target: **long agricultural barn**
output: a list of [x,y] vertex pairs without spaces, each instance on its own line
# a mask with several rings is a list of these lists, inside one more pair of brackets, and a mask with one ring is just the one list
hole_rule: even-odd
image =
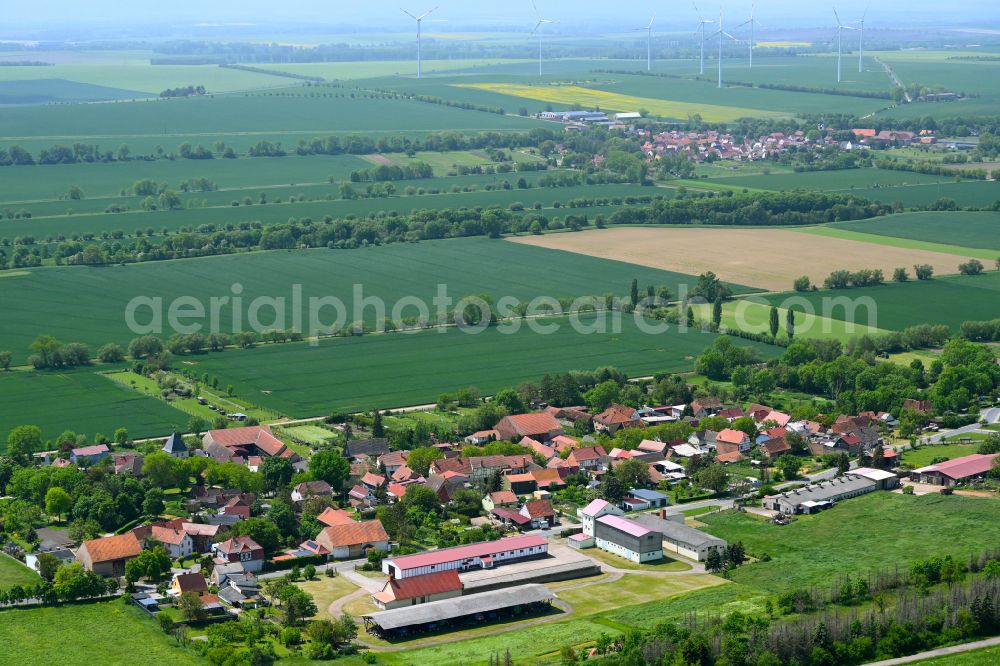
[[491,568],[496,565],[526,559],[545,556],[548,552],[548,543],[543,537],[536,535],[525,535],[510,538],[430,551],[383,560],[382,572],[398,579],[439,572],[450,569],[464,571],[480,568]]
[[388,638],[394,638],[425,631],[439,631],[471,624],[478,625],[515,616],[539,612],[547,609],[557,596],[542,584],[529,584],[498,590],[373,613],[362,617],[366,630],[372,634]]
[[727,545],[726,541],[679,522],[664,519],[652,514],[641,514],[632,517],[635,522],[661,534],[664,549],[697,561],[705,561],[712,551],[722,553]]
[[877,489],[879,485],[874,481],[860,476],[846,476],[788,491],[777,495],[764,497],[763,507],[786,514],[813,513],[832,506],[837,502],[871,492]]

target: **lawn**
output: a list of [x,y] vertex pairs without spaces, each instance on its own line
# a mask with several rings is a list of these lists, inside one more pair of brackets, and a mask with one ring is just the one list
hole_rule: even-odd
[[312,445],[319,445],[327,443],[336,439],[337,435],[329,430],[313,425],[298,425],[300,426],[285,427],[281,428],[281,432],[291,436],[298,440],[305,441]]
[[918,666],[983,666],[1000,663],[1000,646],[996,646],[981,649],[912,662]]
[[33,586],[41,580],[35,572],[23,564],[5,554],[0,554],[0,590],[15,585],[24,585]]
[[[884,332],[877,328],[866,326],[861,324],[853,325],[837,319],[822,317],[799,310],[794,310],[795,336],[802,338],[833,339],[845,342],[860,335]],[[769,333],[770,307],[763,301],[763,297],[750,297],[726,303],[723,307],[722,324],[730,329],[756,333]],[[711,319],[713,306],[708,304],[697,304],[692,306],[699,320],[707,321]],[[787,316],[787,309],[779,307],[779,325],[783,332]]]
[[[647,285],[668,285],[676,295],[679,284],[692,284],[694,279],[682,274],[634,266],[625,263],[480,238],[469,238],[334,251],[326,249],[264,252],[122,266],[43,268],[3,279],[0,307],[4,313],[4,326],[0,328],[0,350],[12,350],[16,364],[26,362],[32,339],[45,332],[65,342],[78,341],[91,345],[93,350],[110,341],[126,344],[136,336],[123,317],[129,302],[136,297],[162,298],[164,337],[170,337],[168,305],[178,297],[194,297],[210,314],[212,298],[232,298],[234,285],[242,286],[242,322],[249,322],[249,306],[256,297],[276,298],[283,317],[275,321],[270,307],[264,307],[259,316],[264,328],[289,328],[294,324],[293,285],[302,286],[301,326],[309,327],[309,298],[337,297],[345,306],[343,326],[362,319],[373,325],[379,316],[377,307],[365,306],[354,295],[357,286],[363,298],[377,297],[385,303],[386,315],[404,297],[417,297],[435,312],[432,302],[441,284],[455,301],[471,294],[491,294],[495,300],[508,295],[525,302],[541,294],[557,298],[612,293],[627,295],[631,279],[637,279],[642,289]],[[233,331],[232,304],[221,308],[218,331]],[[142,307],[137,320],[150,323],[149,308]],[[336,319],[332,307],[321,314],[325,323]],[[414,317],[415,308],[407,307],[400,314]]]
[[332,603],[358,590],[358,586],[343,576],[328,578],[319,573],[316,580],[296,583],[296,585],[308,593],[313,599],[318,609],[317,618],[323,618],[328,616],[328,609]]
[[952,459],[976,453],[979,445],[973,444],[949,444],[947,445],[925,445],[918,448],[905,451],[901,454],[901,462],[913,468],[918,468],[930,465],[933,459],[941,457]]
[[[567,319],[539,321],[558,326],[552,334],[537,334],[525,325],[515,334],[505,334],[495,327],[474,335],[451,328],[423,332],[374,335],[326,340],[314,347],[306,343],[266,346],[247,351],[235,351],[192,357],[195,371],[217,375],[223,385],[234,384],[238,395],[292,417],[307,417],[338,411],[356,411],[431,403],[442,393],[473,385],[486,394],[527,381],[539,381],[544,374],[613,366],[635,377],[662,372],[692,371],[695,357],[717,337],[713,334],[690,331],[684,333],[671,329],[659,334],[644,334],[631,316],[622,318],[621,332],[577,333]],[[736,344],[754,347],[769,358],[779,350],[770,346],[737,340]],[[586,326],[597,328],[608,319],[586,315],[579,320]]]
[[[941,243],[969,248],[986,249],[1000,251],[1000,213],[994,212],[913,212],[866,220],[834,223],[830,227],[868,234],[933,243]],[[1000,198],[1000,187],[996,193]]]
[[846,308],[827,299],[848,299],[860,305],[857,315],[867,321],[867,309],[859,299],[870,298],[877,316],[871,323],[882,329],[897,330],[924,323],[943,324],[956,331],[962,322],[970,320],[983,320],[995,318],[1000,297],[1000,272],[994,271],[977,276],[947,276],[925,281],[912,281],[905,283],[888,283],[881,286],[832,291],[826,290],[804,294],[787,293],[765,297],[772,303],[780,304],[792,296],[802,298],[818,313],[836,319],[847,320],[851,316]]
[[25,424],[35,424],[41,427],[43,439],[54,438],[67,429],[92,438],[98,432],[110,437],[118,427],[125,427],[133,438],[166,435],[175,430],[183,430],[191,417],[159,400],[148,397],[121,386],[91,370],[83,369],[67,372],[22,372],[0,373],[0,404],[4,405],[0,413],[0,448],[5,447],[8,433],[14,427]]
[[899,566],[904,569],[913,561],[936,555],[953,555],[961,561],[996,544],[1000,536],[1000,524],[995,519],[998,503],[991,499],[935,495],[915,496],[877,492],[839,503],[831,510],[812,516],[799,516],[791,525],[777,526],[751,514],[730,511],[702,517],[708,531],[730,542],[741,541],[751,556],[759,557],[767,553],[772,559],[741,566],[731,576],[735,582],[771,595],[811,585],[829,585],[832,576],[849,572],[856,575],[873,568]]
[[721,507],[718,505],[708,505],[681,511],[685,516],[690,517],[698,516],[715,511]]
[[118,666],[135,663],[137,646],[141,646],[142,663],[161,663],[181,666],[207,663],[202,658],[173,646],[172,641],[160,630],[155,621],[144,615],[140,610],[121,601],[64,606],[0,611],[0,645],[9,646],[0,653],[0,663],[22,666],[49,666],[67,663],[68,651],[77,650],[86,655],[87,662],[96,666]]

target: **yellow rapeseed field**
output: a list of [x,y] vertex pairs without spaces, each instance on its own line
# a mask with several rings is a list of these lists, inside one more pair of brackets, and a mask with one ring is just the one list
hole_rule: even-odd
[[775,112],[754,109],[646,98],[574,86],[535,86],[501,83],[477,83],[473,84],[452,84],[456,87],[479,89],[501,94],[547,102],[580,106],[584,108],[599,108],[605,111],[628,112],[643,109],[656,116],[679,119],[686,119],[696,114],[708,122],[730,122],[746,116],[762,117],[783,115]]

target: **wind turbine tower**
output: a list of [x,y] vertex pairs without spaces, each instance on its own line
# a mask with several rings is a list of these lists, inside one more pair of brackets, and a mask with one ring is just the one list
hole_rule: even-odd
[[718,49],[718,88],[723,88],[723,47],[724,39],[728,37],[730,39],[737,42],[739,41],[735,37],[724,30],[723,25],[723,16],[722,11],[720,8],[719,21],[719,30],[711,36],[713,37],[718,36],[719,40]]
[[532,6],[536,14],[537,22],[534,29],[531,34],[532,36],[537,35],[538,41],[539,66],[538,71],[540,78],[543,74],[542,67],[543,62],[542,39],[541,27],[547,24],[556,24],[557,21],[545,19],[541,17],[538,11],[537,6],[533,0],[532,1]]
[[700,31],[700,75],[704,75],[705,53],[705,48],[706,36],[705,29],[707,25],[714,22],[711,20],[706,20],[702,18],[697,6],[694,2],[693,5],[699,17],[699,22],[698,27],[695,32],[696,36]]
[[638,28],[635,30],[645,30],[647,33],[647,71],[651,71],[651,51],[652,27],[656,16],[654,12],[648,25],[644,27]]
[[835,7],[833,9],[837,23],[837,82],[842,83],[842,36],[844,30],[857,30],[854,27],[843,24],[840,19]]
[[417,28],[417,78],[420,79],[422,75],[421,44],[421,31],[422,21],[429,15],[439,8],[435,7],[418,16],[417,16],[404,9],[400,10],[415,21]]
[[746,21],[737,27],[740,28],[749,25],[750,29],[749,56],[749,68],[752,69],[753,61],[753,53],[755,42],[755,26],[765,27],[755,19],[755,4],[752,4],[750,18]]
[[864,43],[864,37],[865,21],[870,5],[866,7],[866,8],[861,18],[858,22],[860,24],[859,45],[859,64],[858,69],[859,73],[863,73]]

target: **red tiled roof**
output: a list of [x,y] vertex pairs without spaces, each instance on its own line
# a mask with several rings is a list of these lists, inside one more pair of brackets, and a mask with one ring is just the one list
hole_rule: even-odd
[[362,483],[368,486],[373,486],[378,487],[384,485],[386,481],[385,477],[371,472],[367,472],[361,480]]
[[379,520],[366,521],[328,527],[324,528],[315,539],[317,543],[327,548],[332,552],[335,548],[361,544],[367,544],[377,542],[388,541],[389,537],[382,524]]
[[509,430],[521,436],[548,433],[560,429],[560,425],[553,415],[545,412],[505,416],[494,428],[499,433],[503,433]]
[[519,525],[524,525],[530,522],[531,519],[509,508],[499,506],[490,511],[496,516]]
[[322,513],[317,516],[317,520],[323,524],[328,526],[332,526],[348,524],[355,522],[350,514],[344,510],[327,507]]
[[738,451],[734,451],[730,453],[720,454],[715,457],[715,461],[722,463],[734,463],[743,460],[743,455]]
[[192,592],[204,592],[208,590],[207,582],[204,577],[199,573],[180,573],[175,576],[175,581],[179,590],[181,593]]
[[548,517],[556,515],[549,500],[537,500],[535,501],[530,501],[525,503],[524,507],[528,514],[532,518]]
[[971,455],[932,465],[915,470],[919,473],[938,472],[943,475],[956,480],[988,472],[991,468],[993,461],[999,454],[973,454]]
[[518,500],[516,495],[510,491],[497,491],[489,494],[489,496],[496,506],[508,504],[516,504]]
[[606,451],[600,446],[596,446],[594,447],[584,447],[575,449],[571,452],[570,457],[577,461],[592,460],[600,459],[607,455]]
[[288,450],[284,444],[272,435],[268,426],[248,426],[236,428],[217,430],[210,430],[208,433],[213,441],[221,446],[228,448],[236,448],[250,444],[255,445],[270,456],[280,455],[284,457],[283,452]]
[[716,437],[716,443],[720,442],[732,444],[739,444],[743,442],[748,438],[747,434],[741,431],[727,428],[719,432]]
[[249,536],[237,536],[229,539],[216,545],[218,550],[223,553],[230,554],[264,549]]
[[390,578],[381,592],[374,594],[375,598],[384,603],[418,598],[463,590],[463,585],[456,570],[446,570],[446,571],[401,579]]
[[157,526],[153,526],[151,532],[152,538],[165,544],[176,545],[180,545],[186,535],[184,531]]
[[84,542],[81,548],[85,548],[90,560],[93,564],[137,556],[142,550],[141,543],[131,531],[121,535],[99,538]]

